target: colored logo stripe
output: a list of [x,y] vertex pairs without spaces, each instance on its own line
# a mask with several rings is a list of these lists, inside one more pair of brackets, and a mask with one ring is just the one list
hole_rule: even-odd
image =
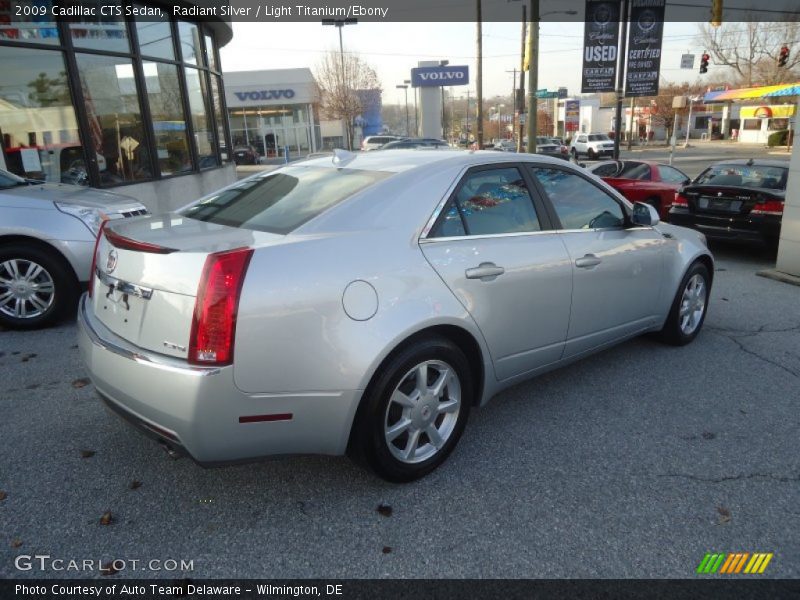
[[740,553],[706,553],[703,558],[696,571],[699,574],[737,574],[741,573],[750,574],[758,574],[763,573],[774,555],[773,553],[752,553],[742,552]]

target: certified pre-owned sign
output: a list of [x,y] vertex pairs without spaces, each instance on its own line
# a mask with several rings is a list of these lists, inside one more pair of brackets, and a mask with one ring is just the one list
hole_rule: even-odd
[[442,87],[462,85],[468,85],[469,81],[468,66],[437,66],[433,67],[423,67],[413,68],[411,72],[413,87]]

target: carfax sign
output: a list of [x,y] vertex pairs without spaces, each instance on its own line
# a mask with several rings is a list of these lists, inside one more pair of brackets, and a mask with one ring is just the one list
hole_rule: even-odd
[[412,87],[445,87],[469,84],[468,66],[434,66],[432,67],[423,67],[413,68],[411,71]]

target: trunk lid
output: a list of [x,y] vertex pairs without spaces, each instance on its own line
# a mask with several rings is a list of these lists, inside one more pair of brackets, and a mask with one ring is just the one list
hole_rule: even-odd
[[285,236],[208,223],[172,214],[137,219],[130,222],[115,221],[106,226],[112,235],[166,250],[162,253],[114,245],[105,234],[98,241],[96,271],[92,279],[93,292],[92,303],[95,314],[103,324],[116,334],[138,347],[171,356],[186,358],[197,292],[207,256],[211,253],[246,247],[266,245],[283,240]]
[[748,216],[755,206],[770,201],[776,201],[783,202],[785,194],[779,191],[757,188],[747,189],[737,186],[705,185],[687,185],[681,192],[687,199],[690,212],[705,214],[740,216]]

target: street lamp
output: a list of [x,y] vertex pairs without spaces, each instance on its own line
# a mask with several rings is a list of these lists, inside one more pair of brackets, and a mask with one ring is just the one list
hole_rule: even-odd
[[409,114],[408,103],[408,96],[407,91],[409,86],[404,84],[405,85],[396,85],[396,89],[403,89],[405,92],[405,101],[406,123],[406,136],[410,136]]
[[[343,50],[342,29],[344,25],[353,25],[357,24],[358,20],[354,18],[349,18],[345,19],[322,19],[322,26],[336,26],[339,32],[340,52],[341,80],[342,87],[341,92],[343,96],[346,85],[345,78],[344,54]],[[344,115],[347,121],[345,124],[345,137],[347,149],[351,151],[352,147],[350,137],[350,120],[349,115]]]
[[[418,119],[417,96],[417,90],[418,89],[414,88],[414,97],[415,119],[415,136],[418,136]],[[411,80],[404,80],[404,84],[411,86],[412,82]]]
[[538,85],[539,24],[542,17],[555,14],[576,15],[577,10],[551,11],[541,14],[539,12],[539,0],[531,0],[531,11],[529,25],[530,35],[528,41],[528,54],[529,58],[528,73],[528,87],[527,98],[528,110],[526,120],[528,143],[526,152],[536,153],[535,142],[537,131],[537,100],[536,93]]

